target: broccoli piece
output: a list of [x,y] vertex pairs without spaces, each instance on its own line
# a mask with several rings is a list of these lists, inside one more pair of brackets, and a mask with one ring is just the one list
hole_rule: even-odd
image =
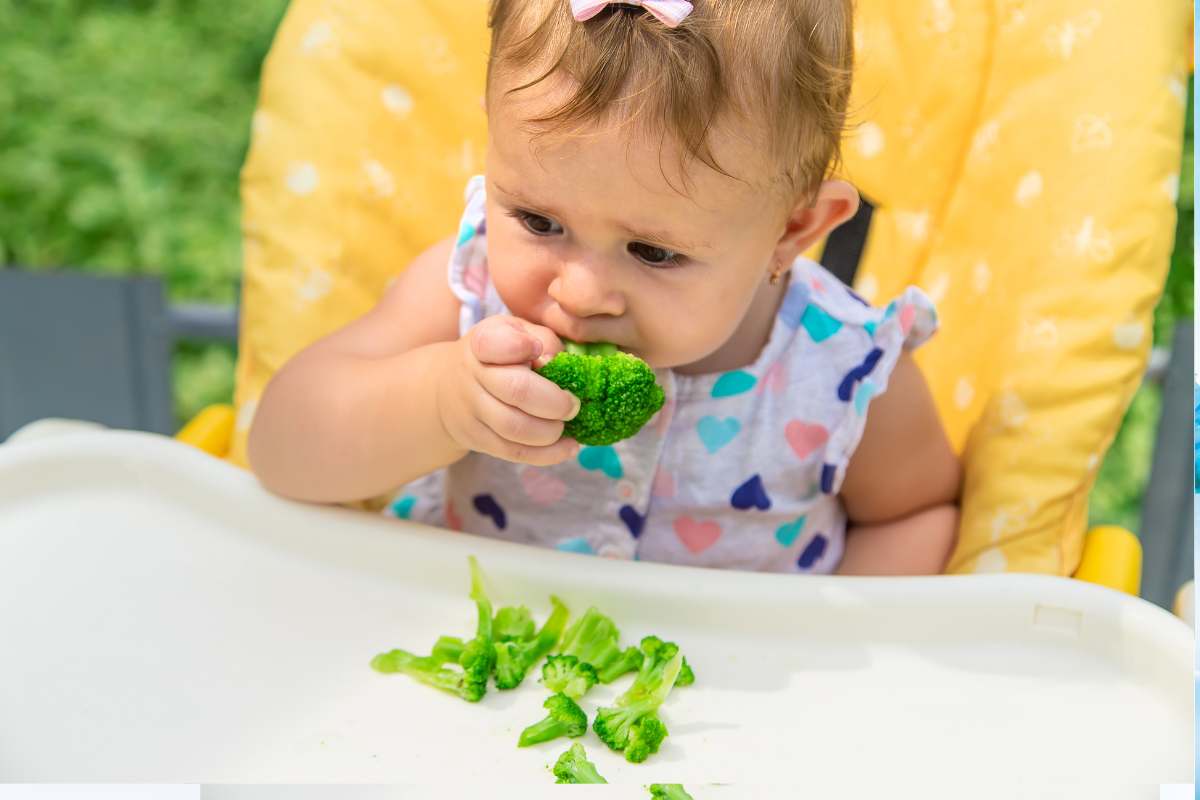
[[[640,650],[643,655],[643,660],[633,684],[623,697],[629,702],[649,694],[659,684],[663,671],[671,659],[680,651],[674,642],[664,641],[656,636],[647,636],[640,642]],[[684,657],[674,686],[685,686],[694,683],[694,674]]]
[[612,620],[592,607],[580,618],[573,623],[564,633],[560,650],[562,654],[575,656],[578,660],[592,665],[598,673],[620,656],[621,652],[618,644],[619,632]]
[[553,610],[543,626],[534,637],[524,640],[498,642],[494,645],[495,659],[496,684],[499,689],[505,690],[514,688],[520,684],[531,668],[556,645],[566,625],[569,613],[565,605],[556,597],[551,596]]
[[495,665],[495,653],[492,632],[492,606],[483,588],[482,573],[476,560],[472,555],[469,559],[471,578],[471,586],[470,597],[476,602],[478,617],[476,637],[466,642],[458,661],[469,681],[477,683],[480,687],[480,697],[486,692],[487,681]]
[[570,697],[560,693],[549,696],[543,705],[549,713],[544,719],[526,728],[520,735],[518,746],[525,747],[563,736],[574,738],[581,736],[587,731],[587,718],[582,709]]
[[528,608],[521,606],[519,607],[505,607],[498,610],[493,622],[493,635],[496,640],[501,642],[510,641],[521,641],[531,639],[535,636],[535,623]]
[[607,782],[598,772],[594,764],[587,759],[585,749],[577,741],[568,750],[561,754],[554,765],[553,772],[556,778],[556,784],[606,784]]
[[371,667],[384,674],[399,673],[406,674],[425,684],[453,693],[470,702],[477,702],[482,698],[486,690],[486,684],[482,684],[468,676],[465,672],[443,667],[441,663],[432,657],[420,657],[403,650],[396,649],[376,656],[371,660]]
[[670,692],[681,669],[683,656],[676,647],[675,653],[657,674],[656,682],[635,695],[631,695],[632,689],[617,699],[616,706],[598,709],[593,725],[594,730],[602,741],[615,751],[624,751],[627,760],[636,763],[643,761],[651,754],[655,753],[668,732],[664,724],[657,718],[656,713]]
[[542,679],[545,686],[554,692],[561,693],[576,700],[582,697],[598,680],[596,671],[592,665],[581,661],[573,655],[550,655],[543,666]]
[[582,404],[579,413],[565,424],[564,434],[585,445],[608,445],[635,435],[664,404],[663,388],[657,384],[654,373],[644,361],[630,354],[618,351],[615,345],[605,343],[583,344],[567,341],[564,350],[536,372],[579,398]]
[[[598,678],[601,683],[607,684],[611,683],[626,673],[638,671],[643,663],[644,657],[642,650],[637,647],[629,647],[602,669],[598,674]],[[678,678],[675,685],[679,685]]]
[[[382,673],[403,673],[429,685],[454,693],[471,702],[478,702],[486,694],[487,683],[495,662],[495,653],[492,638],[492,606],[482,587],[482,574],[475,558],[470,556],[471,586],[470,595],[477,605],[478,619],[476,637],[465,642],[454,637],[443,636],[435,643],[433,655],[423,657],[398,649],[377,655],[371,662],[372,667]],[[458,663],[462,672],[442,666],[446,663]]]
[[450,663],[457,664],[465,648],[464,642],[459,637],[445,636],[441,636],[434,645],[430,657],[436,660],[440,663]]
[[651,793],[651,800],[694,800],[681,784],[652,784],[648,787]]

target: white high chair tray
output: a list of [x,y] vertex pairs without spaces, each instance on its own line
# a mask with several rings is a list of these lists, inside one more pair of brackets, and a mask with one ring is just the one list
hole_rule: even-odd
[[[467,555],[479,557],[495,605],[524,603],[544,620],[553,592],[577,614],[593,604],[616,620],[628,644],[651,632],[678,642],[696,671],[696,684],[673,692],[661,714],[671,733],[660,752],[643,765],[628,764],[589,732],[581,741],[610,783],[680,782],[837,787],[875,782],[894,796],[935,797],[932,786],[968,787],[972,797],[1156,797],[1155,784],[1189,782],[1193,774],[1193,634],[1181,621],[1142,601],[1074,580],[1019,575],[890,579],[821,578],[692,569],[546,551],[413,525],[364,513],[286,502],[263,491],[249,474],[166,438],[129,432],[70,432],[0,447],[0,780],[22,782],[483,783],[540,787],[554,782],[546,767],[570,744],[566,739],[518,750],[519,730],[542,717],[546,692],[535,679],[472,705],[401,676],[377,674],[367,666],[373,654],[395,647],[426,652],[439,634],[471,635],[476,614],[468,594]],[[589,715],[625,686],[628,677],[583,699]],[[726,786],[713,789],[721,797],[748,796]]]

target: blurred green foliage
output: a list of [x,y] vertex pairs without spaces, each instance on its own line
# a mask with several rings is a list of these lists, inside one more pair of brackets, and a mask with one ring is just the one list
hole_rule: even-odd
[[[286,4],[285,0],[250,0],[241,3],[197,2],[193,0],[0,0],[0,262],[33,269],[71,267],[99,273],[162,275],[170,298],[232,303],[237,296],[240,261],[238,174],[247,146],[260,66]],[[184,420],[209,403],[229,400],[232,395],[232,346],[188,344],[176,348],[175,413]]]
[[[0,0],[0,262],[32,269],[70,267],[105,273],[150,273],[163,275],[170,298],[230,303],[237,297],[240,263],[238,172],[246,151],[260,67],[287,0],[253,0],[229,4],[191,0]],[[1139,499],[1146,479],[1161,398],[1155,386],[1140,390],[1101,469],[1092,501],[1092,520],[1137,527]],[[1155,321],[1155,342],[1166,343],[1175,320],[1193,315],[1193,192],[1191,91],[1189,87],[1188,139],[1180,172],[1179,217],[1170,275]],[[183,342],[177,347],[174,365],[175,407],[181,422],[209,403],[232,399],[234,352],[230,346]]]

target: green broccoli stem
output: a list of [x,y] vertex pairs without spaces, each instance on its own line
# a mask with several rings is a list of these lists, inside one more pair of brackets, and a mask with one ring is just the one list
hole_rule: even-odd
[[566,352],[578,355],[588,355],[601,356],[614,354],[618,352],[618,347],[614,344],[604,342],[588,343],[580,343],[569,340],[563,340],[564,348]]
[[491,641],[492,637],[492,606],[483,588],[482,572],[474,556],[470,556],[469,561],[471,576],[471,587],[470,596],[477,606],[478,618],[476,639]]
[[463,699],[474,702],[482,696],[463,673],[443,667],[437,660],[430,657],[417,656],[407,651],[397,649],[376,655],[371,662],[371,667],[382,674],[405,674],[427,685],[455,694]]
[[552,717],[548,717],[529,726],[521,733],[518,746],[525,747],[568,735],[568,725],[562,721]]
[[453,663],[457,664],[465,648],[465,644],[461,638],[450,636],[441,636],[434,645],[431,654],[431,658],[435,659],[442,663]]
[[629,647],[615,659],[598,671],[598,680],[604,684],[609,684],[625,674],[636,671],[641,667],[644,658],[640,649],[636,647]]
[[589,761],[584,761],[583,763],[576,766],[573,771],[574,783],[581,784],[608,784],[607,780],[600,775],[595,765]]
[[681,784],[650,784],[649,788],[652,800],[695,800]]

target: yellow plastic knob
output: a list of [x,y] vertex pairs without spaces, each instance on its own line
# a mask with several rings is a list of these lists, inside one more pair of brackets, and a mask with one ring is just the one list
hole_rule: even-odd
[[1089,531],[1085,539],[1081,562],[1074,576],[1078,579],[1105,586],[1137,596],[1140,590],[1142,562],[1142,549],[1138,538],[1131,532],[1118,526],[1100,526]]

